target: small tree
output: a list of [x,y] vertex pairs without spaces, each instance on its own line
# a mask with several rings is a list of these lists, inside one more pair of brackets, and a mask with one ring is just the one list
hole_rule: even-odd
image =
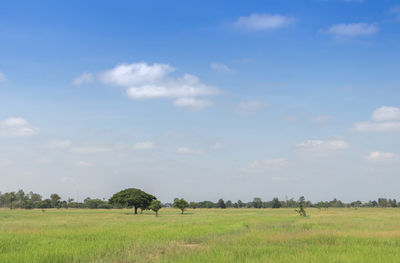
[[217,203],[217,207],[220,208],[225,209],[226,207],[224,200],[222,199],[223,198],[219,199]]
[[55,194],[51,194],[50,196],[52,207],[57,208],[61,207],[60,206],[60,202],[61,198],[58,194],[54,193]]
[[282,205],[278,198],[276,196],[274,199],[273,197],[272,204],[272,208],[281,208],[282,206]]
[[153,200],[150,205],[149,208],[156,213],[156,216],[158,216],[158,212],[162,207],[162,205],[160,201],[158,200]]
[[178,199],[176,198],[174,201],[174,207],[180,209],[182,214],[184,213],[185,208],[189,207],[189,205],[187,201],[183,199],[184,198]]
[[304,196],[301,196],[299,199],[298,203],[299,207],[299,208],[295,210],[299,215],[300,216],[306,217],[306,212],[304,208],[305,204],[305,200]]

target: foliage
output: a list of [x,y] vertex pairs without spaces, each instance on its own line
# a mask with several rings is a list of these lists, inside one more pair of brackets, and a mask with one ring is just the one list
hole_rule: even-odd
[[156,197],[143,191],[139,189],[134,188],[130,188],[121,191],[113,195],[108,201],[112,204],[118,205],[123,207],[134,208],[134,213],[137,214],[137,209],[139,208],[142,210],[149,209],[149,207],[152,201],[157,199]]
[[158,216],[158,212],[162,207],[162,203],[158,200],[153,200],[150,205],[149,208],[156,213],[156,216]]
[[183,214],[185,209],[190,206],[189,205],[188,203],[185,199],[181,198],[182,199],[175,198],[174,203],[174,207],[180,209],[182,214]]

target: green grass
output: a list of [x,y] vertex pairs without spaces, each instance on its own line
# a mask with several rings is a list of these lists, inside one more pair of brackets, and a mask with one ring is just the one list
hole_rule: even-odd
[[65,263],[78,262],[211,262],[286,262],[290,263],[303,262],[380,262],[385,263],[400,262],[400,209],[390,209],[364,208],[356,210],[352,209],[307,210],[309,217],[305,218],[298,217],[292,209],[205,209],[187,210],[186,214],[180,215],[180,210],[170,209],[162,209],[158,218],[148,211],[141,215],[133,215],[131,210],[99,210],[49,209],[44,212],[40,210],[0,210],[0,263],[34,262]]

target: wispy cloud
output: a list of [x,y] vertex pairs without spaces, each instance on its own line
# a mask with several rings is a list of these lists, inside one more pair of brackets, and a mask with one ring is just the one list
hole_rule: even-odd
[[240,16],[234,24],[237,28],[244,30],[251,31],[262,31],[273,30],[285,27],[294,23],[296,20],[290,17],[285,16],[278,14],[252,14],[248,16]]
[[372,35],[377,33],[378,32],[379,28],[376,24],[360,23],[354,23],[348,24],[340,23],[342,24],[337,24],[332,26],[327,30],[325,32],[332,35],[336,37],[348,37],[367,36]]
[[46,148],[57,149],[64,149],[69,148],[72,144],[73,143],[69,140],[64,140],[56,139],[48,142],[45,146]]
[[226,73],[232,73],[236,72],[235,70],[230,68],[226,65],[222,63],[213,62],[211,63],[210,64],[210,68],[216,71]]
[[0,121],[0,136],[19,137],[31,136],[37,133],[38,129],[29,124],[25,119],[18,117],[12,117],[6,119],[2,121]]
[[381,152],[375,151],[377,152],[371,152],[366,158],[368,161],[376,163],[389,162],[396,161],[400,161],[400,156],[396,154],[388,152]]
[[80,168],[85,167],[92,167],[93,165],[92,163],[83,161],[80,161],[75,164],[77,167],[82,167]]
[[267,105],[261,101],[257,100],[247,100],[249,101],[244,101],[239,103],[236,108],[238,113],[255,113],[259,111],[264,107]]
[[349,144],[345,141],[341,140],[307,140],[296,144],[296,148],[301,151],[309,153],[321,154],[325,154],[334,151],[345,150],[349,148]]
[[84,72],[84,73],[73,80],[73,84],[78,85],[86,84],[94,82],[93,81],[93,75],[90,73]]
[[0,82],[2,82],[7,80],[6,75],[2,72],[0,70]]
[[174,101],[174,105],[178,107],[183,107],[188,108],[194,110],[201,110],[207,107],[209,107],[213,105],[211,101],[202,99],[198,99],[189,97],[187,98],[179,98]]
[[395,15],[395,19],[398,21],[400,21],[400,5],[398,6],[396,6],[390,9],[390,13],[394,14]]
[[185,147],[181,147],[177,149],[177,153],[187,155],[193,155],[202,154],[203,152],[202,150],[190,149],[192,148]]
[[138,142],[133,145],[133,149],[136,150],[150,150],[155,148],[155,144],[153,142],[149,141],[145,141],[141,142]]
[[287,159],[283,158],[274,158],[276,159],[271,159],[257,160],[252,162],[246,170],[249,171],[263,171],[273,169],[275,169],[288,166],[289,165],[289,161]]

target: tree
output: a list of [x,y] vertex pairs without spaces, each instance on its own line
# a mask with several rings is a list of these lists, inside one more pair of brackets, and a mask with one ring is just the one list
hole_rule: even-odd
[[158,212],[162,207],[162,205],[160,201],[158,200],[153,200],[150,205],[149,208],[156,213],[156,216],[158,216]]
[[10,205],[10,209],[13,209],[13,203],[16,199],[16,197],[15,192],[11,192],[9,193],[5,193],[6,197],[7,204],[8,202]]
[[180,199],[176,198],[174,201],[174,207],[180,209],[182,214],[184,213],[185,207],[186,209],[189,205],[187,201],[182,198]]
[[227,200],[225,204],[227,208],[233,207],[232,201],[231,200],[228,200],[228,202]]
[[281,208],[282,204],[281,203],[277,197],[275,197],[274,199],[273,197],[272,204],[272,208]]
[[237,205],[238,203],[238,208],[242,208],[243,206],[243,202],[240,200],[238,200]]
[[254,208],[262,208],[263,203],[262,202],[261,198],[256,197],[256,198],[253,199],[253,204]]
[[217,203],[217,207],[220,208],[225,209],[226,207],[224,200],[222,199],[223,198],[219,199]]
[[189,207],[193,209],[196,209],[197,207],[197,203],[195,202],[190,202]]
[[299,208],[295,210],[300,216],[306,217],[306,211],[304,210],[305,200],[304,196],[301,196],[299,199],[298,203],[299,207]]
[[123,207],[134,208],[134,213],[137,214],[137,209],[139,208],[143,210],[144,209],[148,209],[152,201],[157,199],[156,197],[143,191],[139,189],[133,188],[129,188],[124,190],[123,190],[113,195],[109,200],[110,203],[118,206]]
[[54,193],[55,194],[51,194],[50,196],[52,207],[59,208],[60,204],[61,197],[58,194]]

